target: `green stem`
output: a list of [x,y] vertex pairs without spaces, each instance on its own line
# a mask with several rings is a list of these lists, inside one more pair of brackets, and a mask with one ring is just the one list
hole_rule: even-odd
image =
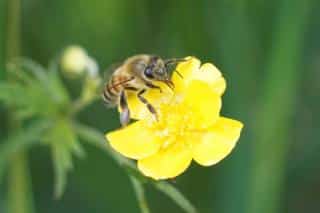
[[7,30],[6,45],[7,43],[6,50],[6,57],[7,61],[19,56],[20,54],[20,14],[21,4],[20,0],[8,0],[7,3],[8,7],[7,18]]
[[25,153],[21,152],[16,154],[12,160],[10,167],[9,178],[9,183],[8,188],[9,186],[8,197],[8,212],[13,213],[28,213],[33,212],[34,207],[33,207],[31,187],[29,181],[29,176],[30,176]]
[[[26,153],[22,152],[17,152],[13,157],[10,166],[9,171],[8,182],[9,180],[8,189],[8,209],[10,213],[29,213],[33,212],[33,203],[31,190],[30,177],[27,160]],[[5,52],[6,52],[6,63],[20,55],[20,14],[21,4],[20,0],[8,0],[7,3],[8,8],[7,13],[7,27],[6,44],[7,44]],[[9,114],[9,133],[14,135],[21,125],[19,121],[15,119],[13,110]]]
[[5,42],[5,23],[6,17],[5,19],[6,13],[6,1],[0,1],[0,80],[3,80],[5,73],[4,74],[5,66],[5,46],[4,48]]
[[291,120],[294,114],[293,107],[296,101],[296,93],[298,88],[300,76],[302,73],[299,67],[301,60],[300,54],[303,42],[303,37],[311,4],[310,0],[301,1],[299,0],[284,0],[280,2],[279,12],[274,31],[272,49],[270,55],[269,62],[266,67],[267,70],[266,83],[260,96],[260,105],[253,131],[255,132],[254,154],[253,159],[252,188],[250,192],[250,200],[248,213],[270,213],[281,212],[282,197],[288,147],[290,139],[290,132]]
[[131,175],[130,174],[130,179],[134,189],[137,199],[141,212],[142,213],[150,213],[150,212],[145,195],[144,188],[141,182],[135,177]]
[[76,99],[73,103],[72,108],[70,112],[70,115],[71,117],[74,116],[83,110],[83,109],[97,100],[99,100],[100,97],[98,95],[93,97],[91,97],[93,98],[89,100],[85,100],[82,98]]
[[170,184],[164,181],[153,181],[152,183],[155,188],[160,191],[167,195],[170,198],[186,212],[189,213],[196,213],[198,212],[196,208],[193,206],[189,200],[185,198],[183,194]]

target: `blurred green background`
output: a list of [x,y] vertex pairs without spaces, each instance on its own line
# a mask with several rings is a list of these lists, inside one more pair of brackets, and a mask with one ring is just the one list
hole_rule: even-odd
[[[121,61],[127,57],[139,53],[152,53],[165,57],[182,57],[190,55],[196,56],[204,62],[212,62],[220,68],[228,83],[228,87],[223,99],[224,103],[222,114],[243,121],[245,125],[241,139],[232,154],[216,166],[205,168],[195,164],[182,175],[175,179],[174,184],[191,200],[201,213],[283,213],[320,212],[320,82],[320,0],[237,0],[233,1],[223,0],[164,0],[160,1],[146,0],[87,0],[21,0],[20,15],[21,23],[18,34],[20,38],[21,55],[31,58],[45,65],[68,45],[79,44],[86,48],[90,55],[97,59],[102,71],[112,63]],[[96,148],[84,145],[88,156],[84,159],[75,159],[75,169],[70,175],[65,194],[60,200],[53,199],[53,171],[50,152],[46,147],[36,146],[28,154],[32,180],[32,187],[36,212],[42,213],[85,212],[135,213],[139,211],[131,184],[125,172],[117,166],[111,158]],[[101,102],[97,102],[80,114],[80,120],[105,132],[119,127],[118,115],[115,110],[106,109]],[[8,7],[18,0],[0,0],[0,60],[1,78],[4,77],[5,54],[16,48],[9,45],[13,35],[8,33],[13,22]],[[156,191],[151,187],[147,187],[147,198],[152,212],[159,213],[163,212],[178,213],[183,211],[162,194]],[[0,189],[0,212],[4,212],[7,184],[5,179]],[[1,141],[7,136],[5,120],[6,110],[1,108]]]

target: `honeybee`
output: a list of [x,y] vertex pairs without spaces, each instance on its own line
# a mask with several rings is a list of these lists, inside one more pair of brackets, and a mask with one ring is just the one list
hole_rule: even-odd
[[[126,126],[130,120],[130,112],[127,101],[126,90],[135,91],[139,100],[146,106],[149,112],[153,114],[157,121],[158,119],[157,113],[155,109],[143,95],[148,89],[158,89],[161,93],[161,88],[153,83],[158,82],[164,82],[169,88],[174,89],[174,85],[170,78],[170,69],[173,65],[175,66],[178,62],[185,61],[185,59],[170,59],[164,60],[158,56],[152,55],[142,54],[130,57],[127,59],[119,66],[115,69],[104,87],[102,98],[105,103],[110,106],[119,106],[121,110],[120,115],[120,122],[122,126]],[[181,77],[180,73],[174,69]]]

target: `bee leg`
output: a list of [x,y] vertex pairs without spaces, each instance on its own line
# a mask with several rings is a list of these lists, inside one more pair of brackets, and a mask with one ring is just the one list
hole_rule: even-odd
[[158,122],[158,116],[156,111],[152,105],[142,96],[146,91],[147,90],[143,89],[142,90],[138,92],[137,96],[141,102],[145,104],[150,112],[151,113],[155,116],[155,117]]
[[120,117],[120,122],[123,127],[127,125],[129,123],[130,119],[130,113],[127,102],[126,98],[125,91],[123,90],[120,95],[120,106],[121,110]]
[[160,93],[162,93],[162,89],[158,86],[151,83],[146,83],[146,86],[150,87],[148,88],[159,89]]

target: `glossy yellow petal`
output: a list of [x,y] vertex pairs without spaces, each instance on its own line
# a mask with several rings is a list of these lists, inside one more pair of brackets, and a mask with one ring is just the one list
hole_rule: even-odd
[[183,92],[183,89],[184,91],[186,85],[188,85],[189,81],[192,80],[193,74],[194,72],[199,70],[201,63],[197,58],[193,57],[187,57],[185,58],[187,61],[179,63],[176,68],[176,70],[179,72],[173,72],[172,79],[173,84],[174,82],[175,88],[175,92]]
[[144,158],[149,156],[155,153],[159,150],[161,142],[160,137],[156,136],[155,132],[148,128],[147,124],[143,121],[138,121],[122,129],[111,132],[106,135],[107,139],[110,143],[113,149],[125,156],[129,158],[138,159]]
[[186,106],[186,110],[188,110],[188,114],[193,115],[189,118],[190,120],[190,125],[194,128],[205,128],[210,126],[215,123],[218,118],[222,103],[221,102],[221,97],[216,93],[211,90],[209,85],[198,80],[193,80],[186,89],[183,99],[182,104]]
[[200,80],[209,84],[211,89],[218,94],[221,95],[223,94],[226,88],[226,82],[221,73],[213,64],[209,63],[206,63],[202,65],[199,71],[199,72],[194,73],[194,79]]
[[[173,92],[168,86],[163,83],[158,82],[160,83],[154,83],[156,84],[161,88],[161,92],[159,89],[148,89],[143,95],[143,97],[147,99],[150,104],[157,110],[160,104],[161,103],[168,102],[171,97],[173,96]],[[141,120],[146,118],[150,118],[152,115],[148,110],[145,104],[142,103],[137,96],[137,92],[129,91],[127,91],[127,99],[130,111],[130,117],[137,120]]]
[[138,167],[141,172],[145,175],[154,179],[164,179],[173,178],[177,176],[186,170],[190,164],[192,160],[192,154],[189,148],[186,147],[185,144],[178,142],[168,147],[160,149],[158,153],[144,159],[138,160]]
[[200,164],[204,166],[209,166],[217,163],[227,156],[231,152],[240,136],[240,133],[243,126],[241,122],[234,120],[228,118],[220,117],[214,126],[208,130],[208,132],[203,134],[200,140],[193,143],[193,159]]
[[202,81],[207,84],[210,85],[210,88],[219,95],[222,95],[226,88],[226,82],[221,73],[214,65],[210,63],[207,63],[203,64],[200,68],[200,62],[198,59],[192,58],[189,57],[189,60],[185,62],[180,63],[177,67],[178,72],[184,77],[182,78],[176,73],[173,74],[172,80],[175,85],[175,91],[178,92],[183,92],[184,90],[192,81],[197,80]]

